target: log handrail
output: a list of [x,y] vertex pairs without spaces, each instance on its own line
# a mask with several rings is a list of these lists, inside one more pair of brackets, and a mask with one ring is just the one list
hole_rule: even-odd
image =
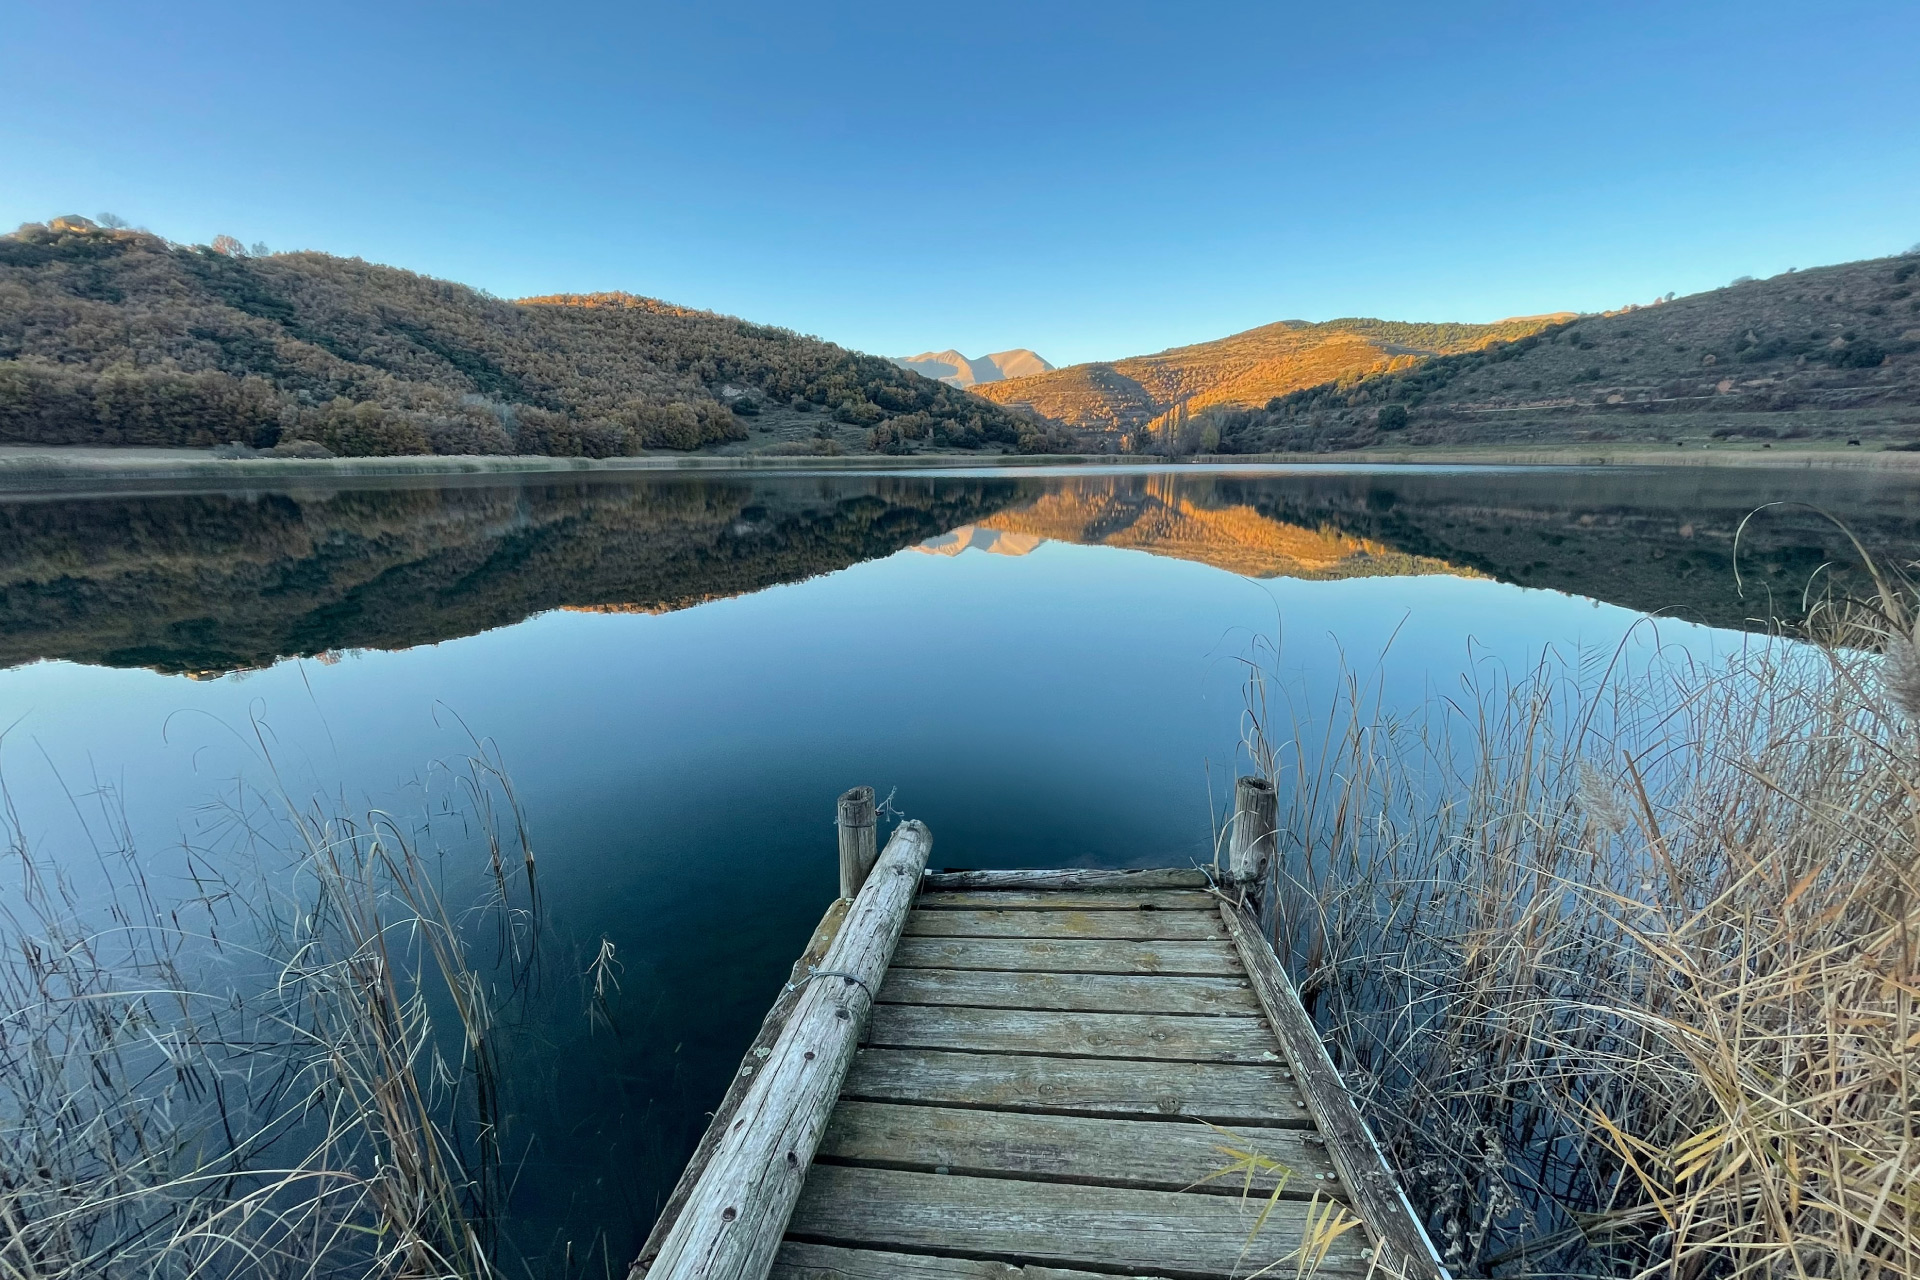
[[793,965],[787,980],[765,1017],[702,1137],[662,1207],[641,1250],[629,1269],[628,1280],[642,1280],[649,1272],[667,1236],[705,1170],[721,1137],[725,1134],[754,1080],[792,1015],[808,974],[825,963],[826,954],[840,931],[853,900],[837,898],[829,906]]
[[648,1273],[649,1280],[765,1280],[869,1016],[873,993],[879,988],[921,883],[933,840],[925,824],[908,820],[897,828],[853,903],[823,962],[802,986],[791,1015],[688,1196]]

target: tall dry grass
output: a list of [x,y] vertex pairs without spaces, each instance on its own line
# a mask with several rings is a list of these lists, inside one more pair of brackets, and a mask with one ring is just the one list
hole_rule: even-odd
[[467,938],[486,935],[443,900],[437,828],[244,790],[217,812],[212,846],[185,850],[156,890],[157,865],[139,854],[111,790],[82,797],[95,846],[90,867],[30,849],[9,797],[0,899],[0,1279],[342,1277],[472,1280],[495,1274],[493,1225],[501,1198],[496,1046],[498,1020],[529,976],[537,906],[527,834],[498,761],[481,753],[454,780],[464,799],[442,808],[437,820],[460,819],[492,864],[478,912],[496,923],[499,956],[476,957]]
[[1911,592],[1882,578],[1874,600],[1821,607],[1807,639],[1758,638],[1742,651],[1703,662],[1678,651],[1546,659],[1516,674],[1479,661],[1462,684],[1407,716],[1385,711],[1378,681],[1351,674],[1329,703],[1290,691],[1259,663],[1249,689],[1250,750],[1280,789],[1282,854],[1266,902],[1275,939],[1358,1099],[1457,1274],[1906,1278],[1920,1276],[1919,1012],[1914,950],[1920,937],[1920,665]]

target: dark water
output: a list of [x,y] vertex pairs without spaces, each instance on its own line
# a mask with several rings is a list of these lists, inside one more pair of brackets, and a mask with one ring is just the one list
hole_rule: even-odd
[[832,798],[866,781],[934,829],[936,866],[1146,865],[1205,860],[1241,738],[1243,657],[1277,640],[1282,677],[1313,690],[1347,662],[1380,671],[1389,702],[1453,688],[1472,663],[1526,663],[1544,648],[1609,650],[1624,638],[1709,652],[1798,609],[1803,587],[1854,558],[1843,533],[1802,505],[1763,511],[1741,537],[1744,595],[1734,587],[1734,531],[1764,502],[1809,503],[1842,516],[1875,554],[1902,563],[1920,554],[1920,493],[1912,481],[1850,472],[1544,471],[779,476],[96,496],[42,495],[0,501],[0,760],[30,838],[54,850],[79,841],[62,789],[111,782],[146,849],[194,837],[206,801],[238,774],[258,775],[263,741],[288,787],[344,792],[354,803],[401,805],[429,760],[462,754],[468,728],[497,742],[532,820],[550,925],[571,947],[611,940],[624,967],[608,1025],[590,1026],[577,1000],[557,996],[512,1063],[515,1238],[531,1253],[568,1239],[617,1263],[632,1254],[791,959],[835,890]]

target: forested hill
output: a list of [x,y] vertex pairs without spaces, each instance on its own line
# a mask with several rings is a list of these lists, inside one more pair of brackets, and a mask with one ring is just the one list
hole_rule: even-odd
[[1330,381],[1409,367],[1430,356],[1477,350],[1492,342],[1518,340],[1568,316],[1514,318],[1492,324],[1407,323],[1365,319],[1343,319],[1317,323],[1282,321],[1212,341],[1117,361],[1085,364],[976,386],[976,393],[1003,404],[1022,404],[1053,420],[1075,428],[1132,433],[1169,414],[1190,415],[1214,406],[1258,407],[1274,397]]
[[1035,422],[881,359],[772,327],[619,293],[511,301],[402,270],[316,253],[251,253],[224,237],[217,246],[181,246],[148,234],[69,216],[0,237],[0,442],[124,445],[236,445],[316,454],[511,453],[610,456],[648,449],[911,450],[929,447],[1033,451],[1058,446]]
[[1719,440],[1771,448],[1774,441],[1829,439],[1871,447],[1920,448],[1920,249],[1905,255],[1787,273],[1652,305],[1571,320],[1526,337],[1393,370],[1334,380],[1276,397],[1261,410],[1222,412],[1210,424],[1224,452],[1342,450],[1376,445],[1553,444],[1612,441],[1684,445]]

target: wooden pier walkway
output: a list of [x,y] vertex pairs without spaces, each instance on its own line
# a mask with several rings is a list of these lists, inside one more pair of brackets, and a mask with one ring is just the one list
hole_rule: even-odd
[[1447,1275],[1341,1083],[1235,881],[1258,883],[1271,844],[1272,792],[1242,783],[1231,866],[1220,875],[1201,869],[926,873],[931,834],[905,822],[875,863],[870,789],[842,797],[842,897],[815,932],[634,1267],[631,1279],[926,1280],[1092,1280],[1096,1277],[1388,1276],[1443,1280]]

